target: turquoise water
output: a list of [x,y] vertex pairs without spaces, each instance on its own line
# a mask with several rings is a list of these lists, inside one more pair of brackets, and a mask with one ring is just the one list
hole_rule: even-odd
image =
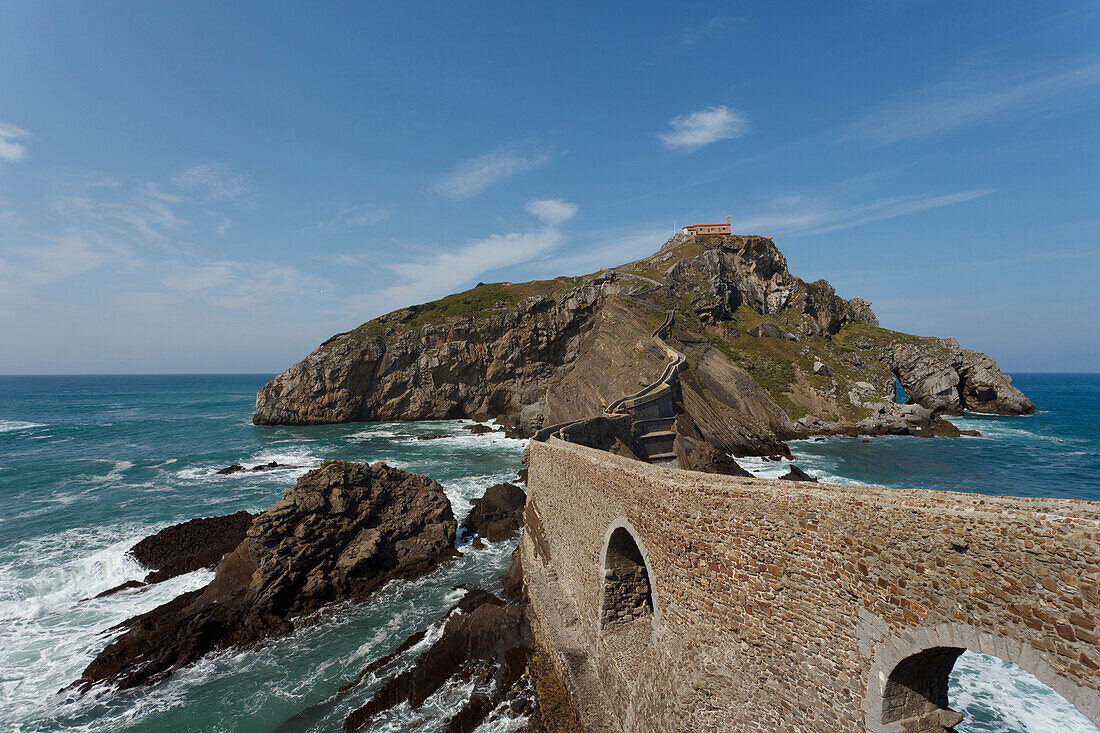
[[[324,700],[358,671],[437,618],[463,594],[454,587],[465,582],[492,588],[506,567],[515,543],[502,543],[479,550],[463,546],[464,558],[412,583],[392,583],[365,604],[328,609],[291,636],[252,650],[211,657],[150,690],[79,698],[54,694],[73,681],[110,637],[103,630],[210,580],[207,570],[105,599],[85,600],[128,579],[144,577],[144,570],[123,554],[135,541],[165,526],[194,517],[268,508],[305,471],[330,458],[388,463],[441,481],[460,519],[487,485],[515,478],[524,442],[496,436],[472,436],[456,422],[258,428],[250,424],[256,391],[269,375],[159,377],[0,377],[0,700],[0,729],[26,731],[82,730],[141,731],[271,731],[307,706]],[[377,684],[367,684],[360,693],[287,730],[338,730],[347,712],[364,703]],[[272,461],[301,467],[267,473],[218,476],[213,471],[236,462],[248,467]],[[433,723],[398,707],[382,730],[430,730]],[[423,433],[448,433],[454,437],[426,442],[414,439]],[[446,708],[446,698],[430,701]]]
[[[173,522],[245,509],[261,511],[278,499],[297,477],[324,459],[381,460],[440,480],[461,518],[485,486],[514,477],[524,442],[493,436],[470,436],[458,422],[380,423],[306,427],[256,427],[250,424],[255,392],[270,376],[0,377],[0,700],[0,729],[23,731],[89,730],[134,731],[272,731],[308,705],[326,700],[337,687],[416,630],[428,625],[462,594],[454,586],[467,582],[492,586],[507,565],[512,542],[477,550],[464,546],[465,558],[413,583],[393,583],[365,604],[327,609],[290,636],[255,649],[211,657],[149,690],[78,698],[60,694],[110,638],[106,628],[208,581],[207,571],[100,600],[85,599],[145,572],[124,554],[135,541]],[[944,439],[886,438],[794,442],[797,465],[829,481],[1100,500],[1100,439],[1094,417],[1100,413],[1100,375],[1020,375],[1015,381],[1039,406],[1038,414],[1020,419],[970,415],[953,420],[983,432],[982,438]],[[968,716],[959,730],[980,733],[1019,731],[1096,731],[1064,701],[1013,666],[969,652],[960,659],[952,679],[952,704]],[[349,710],[363,703],[377,685],[373,680],[358,692],[282,730],[336,730]],[[433,730],[450,701],[444,692],[417,714],[398,706],[378,730]],[[300,467],[268,473],[217,476],[213,471],[236,462],[251,466],[272,461]],[[786,464],[749,460],[745,466],[763,476],[785,472]],[[515,723],[500,717],[485,728],[505,731]],[[417,442],[416,435],[443,432],[454,437]]]

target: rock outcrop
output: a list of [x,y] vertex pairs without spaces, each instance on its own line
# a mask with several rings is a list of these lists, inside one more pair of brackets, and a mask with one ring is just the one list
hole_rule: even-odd
[[497,542],[513,537],[519,530],[522,523],[522,513],[527,499],[524,490],[510,483],[501,483],[488,487],[482,496],[473,500],[471,510],[461,525],[462,537],[478,535],[490,542]]
[[[610,404],[655,382],[669,363],[669,347],[686,356],[675,386],[676,412],[690,419],[695,435],[721,451],[739,456],[785,454],[784,440],[832,431],[846,434],[898,432],[894,384],[899,380],[910,401],[936,416],[972,410],[1020,415],[1035,409],[989,356],[961,348],[953,339],[920,337],[881,328],[868,300],[841,298],[827,281],[808,282],[789,274],[786,260],[768,237],[734,235],[677,235],[650,257],[584,277],[517,284],[483,285],[435,302],[396,311],[333,338],[264,387],[257,396],[256,424],[301,424],[363,420],[451,418],[497,419],[512,436],[531,436],[543,428],[599,415]],[[904,434],[937,434],[930,416],[918,427],[907,414]],[[624,449],[634,450],[628,439],[620,439]],[[663,342],[652,335],[661,325]]]
[[234,550],[244,539],[255,517],[245,510],[226,516],[194,519],[168,527],[140,541],[130,549],[129,553],[151,572],[145,578],[145,583],[154,583],[203,568],[213,567],[228,553]]
[[252,643],[292,631],[292,620],[333,601],[362,599],[390,579],[420,576],[456,553],[453,546],[457,526],[449,503],[438,482],[377,463],[373,465],[328,461],[299,479],[280,501],[255,518],[244,540],[218,563],[212,583],[121,624],[126,631],[107,646],[85,670],[77,685],[85,689],[96,683],[111,683],[125,689],[152,682],[214,650]]

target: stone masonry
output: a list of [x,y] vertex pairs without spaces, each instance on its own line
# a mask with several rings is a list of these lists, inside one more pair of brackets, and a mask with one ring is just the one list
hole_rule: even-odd
[[[1015,663],[1061,694],[1094,723],[1100,720],[1100,503],[1066,500],[995,497],[960,493],[819,485],[703,474],[651,465],[552,438],[529,446],[529,495],[521,553],[531,598],[532,625],[539,643],[553,652],[568,634],[568,653],[552,654],[573,695],[602,713],[592,729],[635,731],[885,731],[900,733],[946,730],[960,719],[948,706],[946,676],[959,653],[969,648]],[[645,573],[651,612],[610,617],[606,610],[619,607],[614,554],[619,532],[629,533]]]

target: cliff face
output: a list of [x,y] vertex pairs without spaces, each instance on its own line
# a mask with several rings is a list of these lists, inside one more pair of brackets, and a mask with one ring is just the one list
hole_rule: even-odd
[[769,238],[731,235],[675,236],[650,257],[589,276],[519,284],[492,284],[389,314],[333,338],[264,387],[257,396],[256,424],[304,424],[348,421],[464,417],[497,418],[527,434],[540,427],[591,415],[658,378],[669,357],[650,335],[670,311],[674,321],[664,341],[688,357],[679,381],[678,408],[704,439],[733,453],[769,452],[782,440],[822,432],[852,431],[869,421],[896,421],[895,377],[911,400],[936,414],[970,410],[1020,415],[1035,409],[987,355],[961,348],[955,340],[913,336],[880,328],[867,300],[840,298],[826,281],[806,282],[788,273],[786,260]]

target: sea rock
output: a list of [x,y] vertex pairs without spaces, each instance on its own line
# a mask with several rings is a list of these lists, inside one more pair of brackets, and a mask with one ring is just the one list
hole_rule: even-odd
[[487,488],[482,496],[473,500],[471,510],[461,526],[462,536],[479,535],[489,542],[498,542],[514,536],[519,530],[522,523],[522,514],[526,500],[526,494],[521,488],[510,483],[499,483]]
[[471,590],[450,612],[440,639],[418,657],[413,667],[387,680],[367,704],[354,711],[346,719],[342,729],[347,733],[364,729],[379,713],[404,702],[414,709],[419,708],[427,698],[447,683],[472,682],[474,688],[466,702],[448,721],[444,729],[450,731],[470,731],[511,692],[526,668],[531,640],[530,631],[525,622],[523,608],[517,605],[506,605],[503,600],[485,591]]
[[129,554],[150,571],[145,579],[145,583],[155,583],[203,568],[215,566],[225,554],[234,550],[244,539],[255,518],[252,514],[246,511],[240,511],[230,515],[195,519],[168,527],[140,541],[129,550]]
[[249,471],[254,472],[261,472],[282,469],[296,469],[302,467],[292,465],[280,464],[274,461],[268,463],[255,466]]
[[452,437],[447,434],[425,434],[417,436],[417,440],[422,441],[434,440],[443,438]]
[[781,480],[811,482],[815,483],[819,480],[807,474],[792,463],[790,465],[788,473],[780,477]]
[[481,435],[498,431],[491,427],[479,423],[475,423],[470,425],[464,425],[463,429],[468,431],[475,435]]
[[1018,389],[1013,386],[1011,378],[1001,372],[995,360],[986,354],[963,348],[962,364],[959,369],[962,402],[966,409],[978,412],[1008,415],[1032,414],[1035,410],[1035,405]]
[[242,465],[238,464],[233,464],[225,468],[215,471],[219,475],[231,475],[236,473],[243,472],[247,470]]
[[244,541],[218,563],[211,583],[121,624],[127,631],[110,643],[86,669],[76,685],[84,689],[98,683],[111,683],[124,689],[154,682],[210,652],[232,646],[247,645],[292,631],[292,620],[337,600],[360,600],[391,579],[417,577],[456,554],[453,545],[457,526],[448,501],[438,482],[379,463],[371,465],[329,461],[301,477],[280,501],[254,519]]

